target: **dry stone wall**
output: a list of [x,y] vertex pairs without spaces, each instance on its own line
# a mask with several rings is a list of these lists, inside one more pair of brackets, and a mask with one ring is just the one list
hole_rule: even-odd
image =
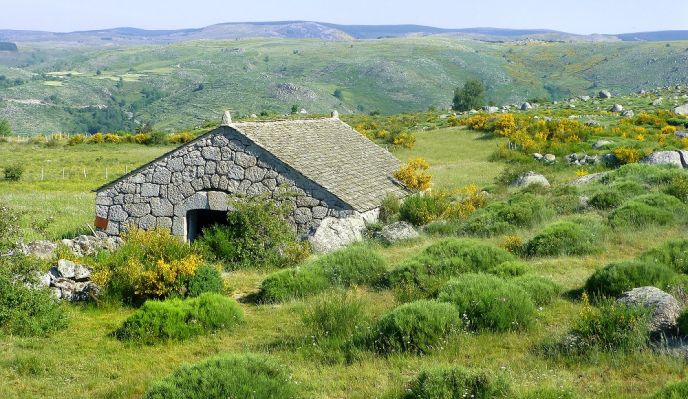
[[105,232],[111,235],[120,235],[127,226],[137,226],[144,229],[157,228],[169,229],[176,235],[186,237],[186,216],[188,211],[196,209],[227,210],[229,197],[236,195],[256,195],[264,193],[277,201],[286,201],[291,209],[290,218],[302,235],[312,233],[326,217],[343,217],[355,214],[350,207],[321,187],[305,177],[230,127],[220,127],[132,173],[124,178],[100,189],[97,193],[96,204],[96,216],[109,220]]

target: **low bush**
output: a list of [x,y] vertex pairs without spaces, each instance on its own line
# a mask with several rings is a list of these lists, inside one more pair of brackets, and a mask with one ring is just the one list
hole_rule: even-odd
[[681,399],[688,398],[688,380],[685,380],[678,382],[667,385],[655,393],[650,399]]
[[603,210],[617,208],[624,200],[624,198],[619,191],[613,190],[606,190],[593,195],[589,202],[589,205],[595,208]]
[[512,231],[519,227],[531,227],[550,216],[551,212],[546,206],[544,199],[531,193],[514,194],[508,202],[496,202],[489,204],[485,207],[474,212],[467,220],[464,226],[464,231],[470,234],[482,236],[492,236],[507,233]]
[[688,336],[688,309],[684,309],[677,320],[678,332],[684,336]]
[[346,292],[338,291],[324,293],[323,295],[315,298],[305,311],[302,319],[310,335],[319,341],[326,340],[335,340],[341,343],[363,329],[367,323],[363,301],[355,296]]
[[646,262],[653,262],[665,265],[670,267],[677,272],[685,274],[688,274],[688,240],[673,240],[666,242],[660,246],[649,250],[640,255],[640,259]]
[[599,251],[600,247],[597,243],[600,239],[599,235],[595,228],[584,226],[573,221],[561,221],[550,225],[541,232],[526,243],[524,247],[524,253],[529,256],[550,256],[573,255],[582,255],[594,253]]
[[457,398],[494,399],[511,397],[509,386],[504,378],[496,377],[485,372],[465,369],[461,367],[453,367],[449,368],[434,368],[421,371],[417,377],[411,382],[406,392],[401,398],[406,399],[452,399]]
[[20,163],[12,165],[6,166],[4,169],[4,180],[11,182],[16,182],[20,180],[23,175],[24,171],[24,166]]
[[314,267],[321,268],[332,284],[336,286],[347,287],[355,285],[377,285],[387,270],[387,266],[385,260],[375,251],[363,245],[355,245],[323,256],[314,261]]
[[535,307],[527,292],[515,284],[503,280],[495,276],[484,274],[465,274],[447,282],[439,292],[438,300],[453,304],[462,316],[467,327],[474,330],[507,331],[526,329],[532,324],[535,314]]
[[688,202],[688,176],[684,175],[680,175],[673,178],[665,190],[667,194],[671,195],[686,203]]
[[304,266],[274,273],[268,276],[261,285],[260,296],[261,301],[268,302],[281,302],[289,299],[300,298],[320,292],[330,287],[348,287],[354,285],[366,285],[371,286],[378,285],[386,272],[386,262],[378,253],[371,249],[362,245],[356,245],[323,256]]
[[248,354],[236,354],[212,358],[195,365],[186,365],[178,369],[170,376],[152,385],[144,395],[144,399],[170,399],[174,398],[195,399],[215,399],[238,398],[265,399],[292,399],[299,396],[297,387],[290,378],[287,371],[267,356]]
[[296,232],[288,220],[289,209],[286,200],[282,206],[266,196],[259,195],[240,199],[233,200],[231,204],[233,211],[227,214],[227,225],[217,225],[205,230],[202,235],[197,241],[199,246],[225,264],[227,268],[231,270],[245,268],[289,267],[294,265],[308,257],[309,252],[306,248],[307,243],[298,240]]
[[610,213],[608,220],[610,225],[615,228],[640,228],[652,225],[667,225],[679,223],[685,221],[686,211],[684,204],[677,198],[666,194],[656,193],[639,196],[625,203]]
[[399,215],[401,203],[399,199],[396,195],[390,193],[386,195],[381,204],[379,218],[381,222],[386,223],[391,223],[395,221],[399,218]]
[[191,297],[195,297],[207,292],[212,293],[222,293],[224,290],[224,282],[220,272],[217,268],[209,265],[203,265],[196,270],[193,276],[189,279],[187,296]]
[[649,328],[649,313],[647,309],[640,307],[630,307],[620,303],[613,299],[602,301],[597,307],[591,306],[585,299],[583,308],[571,331],[572,336],[576,337],[577,341],[572,349],[576,351],[586,352],[590,350],[615,351],[629,352],[638,350],[647,346],[650,337]]
[[399,213],[400,219],[408,222],[414,225],[419,226],[427,224],[436,220],[446,211],[450,204],[450,198],[445,195],[441,195],[433,193],[417,193],[406,198],[400,207]]
[[284,302],[291,299],[301,298],[321,292],[332,286],[327,277],[321,269],[308,265],[306,266],[283,270],[270,274],[262,281],[259,293],[259,298],[260,302],[269,303],[275,303]]
[[462,239],[444,239],[428,247],[422,252],[391,271],[386,275],[385,284],[390,287],[398,287],[411,286],[420,290],[420,297],[427,297],[434,296],[441,285],[450,278],[469,272],[482,272],[505,262],[515,260],[514,256],[503,249],[474,240]]
[[188,290],[188,283],[202,263],[201,257],[187,244],[167,231],[130,229],[123,237],[125,244],[115,251],[98,253],[94,267],[93,281],[103,288],[103,296],[110,300],[119,301],[130,304],[138,304],[147,299],[161,299],[173,296],[183,296]]
[[488,273],[496,275],[503,278],[508,278],[520,276],[527,274],[531,268],[527,263],[519,261],[506,261],[495,266],[491,267],[487,270]]
[[37,278],[41,266],[33,259],[21,256],[2,256],[0,260],[0,336],[4,333],[22,336],[46,336],[65,327],[68,321],[65,309],[47,288],[39,288]]
[[659,288],[663,288],[670,284],[677,274],[674,271],[666,266],[650,262],[642,261],[626,261],[611,263],[604,267],[595,271],[587,280],[584,289],[594,297],[603,296],[615,297],[626,291],[639,287],[648,286],[654,286]]
[[390,354],[400,352],[408,352],[416,354],[425,354],[442,347],[448,337],[459,329],[461,325],[461,318],[455,308],[449,304],[424,300],[401,305],[383,315],[362,338],[363,344],[379,353]]
[[219,294],[211,293],[205,293],[197,297],[184,300],[176,299],[161,301],[150,300],[145,302],[142,307],[124,321],[121,327],[114,332],[114,336],[120,340],[150,345],[170,340],[183,340],[195,336],[205,334],[222,329],[230,329],[243,320],[243,312],[236,301]]
[[535,275],[523,275],[510,280],[510,281],[524,290],[531,298],[535,305],[540,306],[547,305],[557,298],[562,293],[562,287],[557,284],[549,278]]

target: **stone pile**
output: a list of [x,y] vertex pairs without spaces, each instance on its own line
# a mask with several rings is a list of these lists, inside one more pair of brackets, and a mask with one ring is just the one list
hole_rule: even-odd
[[592,155],[572,153],[566,156],[565,158],[569,164],[578,165],[587,165],[585,164],[592,165],[597,164],[601,162],[601,157],[597,155]]
[[39,259],[48,260],[53,258],[60,243],[65,246],[76,256],[80,257],[92,255],[99,251],[104,250],[112,251],[118,248],[123,244],[123,240],[118,237],[112,237],[102,232],[96,232],[96,235],[81,235],[73,239],[64,239],[59,243],[45,240],[34,241],[27,244],[18,243],[17,248],[23,255],[35,257]]
[[87,267],[65,259],[59,259],[57,266],[51,268],[45,275],[41,276],[40,283],[41,286],[49,287],[57,299],[73,302],[81,301],[85,301],[99,294],[100,288],[91,281],[91,269]]
[[387,244],[392,244],[401,241],[418,238],[419,234],[411,224],[403,221],[400,221],[384,226],[381,231],[377,232],[374,236]]

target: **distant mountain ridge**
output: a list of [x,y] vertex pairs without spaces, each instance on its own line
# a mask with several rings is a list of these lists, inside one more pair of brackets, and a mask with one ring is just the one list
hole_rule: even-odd
[[448,34],[488,40],[520,40],[529,38],[547,40],[582,40],[661,41],[688,40],[688,30],[659,31],[653,32],[623,33],[612,35],[604,34],[582,35],[547,29],[514,29],[483,27],[450,29],[419,25],[343,25],[323,22],[305,21],[268,21],[264,22],[238,22],[222,23],[200,28],[161,30],[148,30],[129,27],[60,33],[54,32],[19,30],[0,30],[0,40],[14,42],[56,42],[97,45],[109,42],[118,44],[171,43],[193,40],[219,40],[253,38],[280,38],[303,39],[342,40],[389,38],[416,35],[439,35]]

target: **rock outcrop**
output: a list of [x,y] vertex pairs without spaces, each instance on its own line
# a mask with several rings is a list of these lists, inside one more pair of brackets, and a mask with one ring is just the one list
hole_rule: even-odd
[[313,252],[320,253],[325,253],[334,251],[355,242],[363,241],[363,233],[366,228],[366,223],[363,217],[357,216],[349,216],[351,217],[341,218],[328,217],[324,219],[314,233],[308,238]]
[[383,227],[382,230],[377,233],[375,236],[387,244],[392,244],[400,241],[418,238],[419,234],[411,224],[403,221],[399,221]]
[[85,301],[97,296],[100,290],[98,286],[91,281],[91,269],[87,267],[65,259],[60,259],[57,265],[49,270],[46,274],[39,279],[41,285],[49,287],[57,299],[73,302],[81,301]]
[[618,301],[627,305],[643,306],[651,310],[650,329],[651,333],[655,334],[668,332],[676,327],[678,318],[681,312],[681,307],[677,300],[671,295],[655,287],[645,287],[635,288],[622,294],[618,299]]
[[532,171],[530,171],[521,175],[514,181],[512,185],[516,187],[526,187],[534,184],[538,184],[549,188],[550,184],[546,177],[540,174],[536,173]]

